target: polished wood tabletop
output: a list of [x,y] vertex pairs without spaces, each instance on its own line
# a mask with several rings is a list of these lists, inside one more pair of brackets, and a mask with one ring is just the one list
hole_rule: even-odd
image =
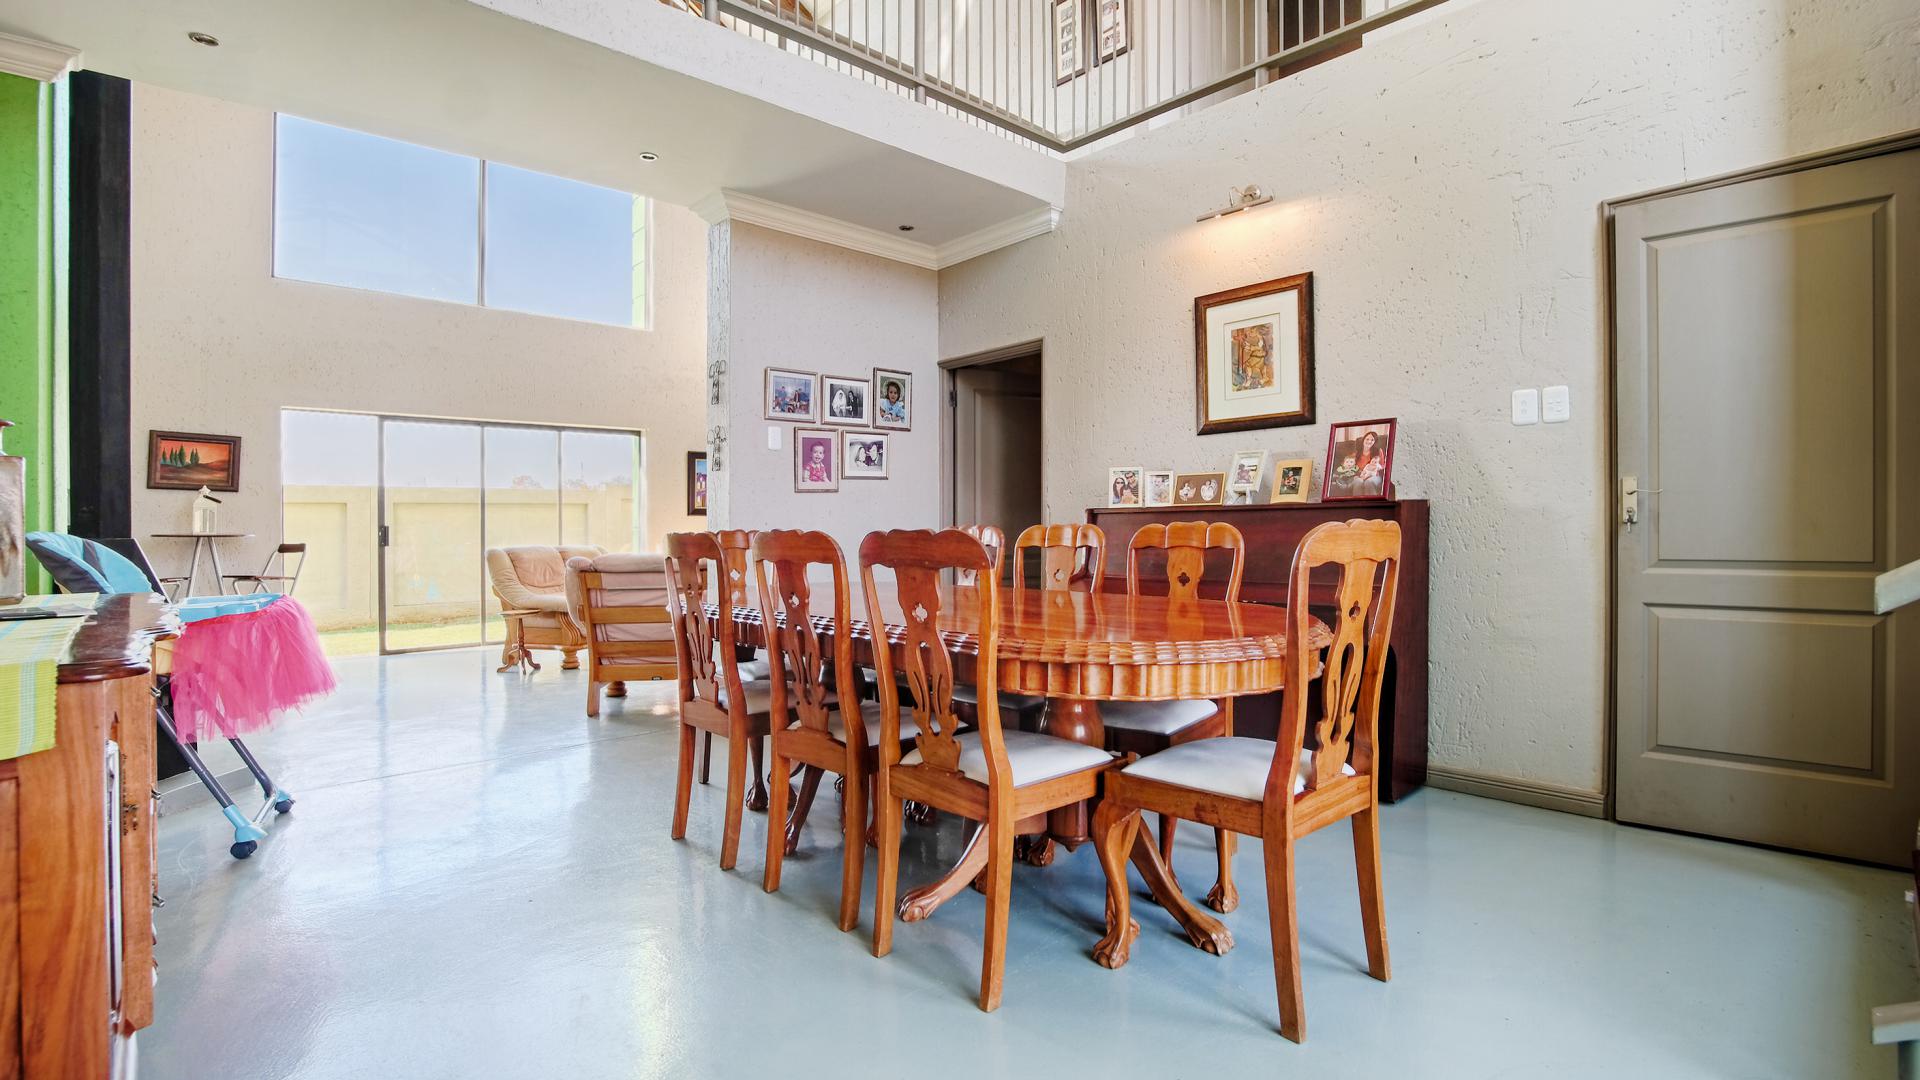
[[[1225,697],[1274,691],[1284,686],[1287,649],[1287,610],[1273,605],[1007,588],[1000,590],[1001,625],[997,655],[999,687],[1003,691],[1088,700],[1163,700]],[[943,638],[958,657],[979,656],[976,589],[948,584],[941,589]],[[764,646],[765,636],[758,608],[738,607],[732,614],[742,643]],[[881,619],[891,641],[903,641],[907,619],[883,587]],[[859,593],[854,594],[851,631],[856,642],[871,641],[873,626]],[[1311,647],[1321,650],[1332,640],[1324,623],[1311,621]],[[816,633],[835,633],[832,616],[812,616]],[[718,617],[718,608],[709,603],[709,617]]]
[[[101,594],[92,598],[92,611],[70,644],[58,668],[57,681],[62,684],[75,684],[143,675],[151,670],[153,644],[179,636],[181,626],[174,606],[156,593]],[[26,604],[40,603],[63,611],[84,607],[81,596],[30,597]]]

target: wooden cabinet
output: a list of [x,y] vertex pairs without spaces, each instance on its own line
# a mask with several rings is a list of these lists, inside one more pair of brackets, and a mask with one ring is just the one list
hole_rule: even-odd
[[155,873],[153,646],[179,630],[171,609],[158,595],[100,596],[94,614],[76,637],[59,669],[55,746],[0,763],[0,1077],[27,1080],[89,1080],[122,1075],[129,1065],[132,1034],[152,1022],[154,974],[151,904]]
[[[1241,600],[1284,605],[1295,550],[1307,531],[1324,522],[1354,519],[1393,520],[1401,525],[1403,552],[1399,597],[1391,636],[1379,726],[1379,742],[1388,751],[1391,768],[1381,796],[1392,802],[1424,785],[1427,770],[1428,580],[1428,504],[1426,500],[1360,500],[1336,502],[1204,507],[1094,508],[1087,511],[1087,520],[1101,527],[1107,539],[1104,589],[1124,593],[1128,543],[1136,530],[1147,523],[1202,520],[1231,522],[1247,540]],[[1273,738],[1278,723],[1280,695],[1270,693],[1236,700],[1235,733]],[[1210,553],[1201,595],[1218,598],[1227,578],[1227,554]],[[1332,571],[1315,578],[1313,603],[1324,606],[1331,598]],[[1143,580],[1160,570],[1143,557]]]

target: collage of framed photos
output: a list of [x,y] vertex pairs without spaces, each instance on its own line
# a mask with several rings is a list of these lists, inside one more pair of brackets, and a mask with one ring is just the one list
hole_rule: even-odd
[[[1106,496],[1107,507],[1170,507],[1313,502],[1315,463],[1311,457],[1277,457],[1269,464],[1266,450],[1236,452],[1225,471],[1182,472],[1129,466],[1110,468]],[[1335,424],[1330,428],[1326,456],[1320,468],[1319,502],[1393,498],[1392,472],[1397,419],[1385,418]],[[1271,478],[1264,499],[1259,498],[1263,481]]]
[[795,490],[799,492],[838,492],[841,479],[885,479],[889,477],[891,432],[912,429],[912,375],[902,371],[874,368],[864,377],[840,376],[769,367],[765,370],[764,417],[804,425],[793,431]]

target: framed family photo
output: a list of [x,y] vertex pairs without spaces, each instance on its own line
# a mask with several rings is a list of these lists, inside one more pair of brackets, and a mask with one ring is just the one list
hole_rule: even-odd
[[1222,504],[1226,487],[1226,474],[1219,472],[1177,474],[1174,481],[1173,506],[1209,506]]
[[1197,390],[1197,434],[1313,424],[1314,400],[1312,327],[1312,274],[1306,273],[1199,297],[1194,302]]
[[870,384],[868,380],[826,375],[820,376],[821,423],[852,426],[869,426],[871,421],[870,402]]
[[794,431],[795,463],[795,492],[833,492],[838,490],[840,471],[840,437],[837,431],[821,428],[801,428]]
[[872,387],[874,415],[873,426],[880,429],[907,430],[911,429],[912,376],[905,372],[877,368],[873,370]]
[[1260,476],[1265,457],[1265,451],[1240,451],[1234,455],[1228,475],[1228,486],[1231,491],[1251,493],[1259,488]]
[[1169,470],[1151,470],[1145,473],[1145,482],[1144,505],[1152,507],[1165,507],[1173,505],[1175,474]]
[[1137,467],[1109,468],[1109,477],[1107,507],[1135,507],[1144,505],[1144,469]]
[[883,432],[866,432],[846,431],[843,437],[842,473],[846,479],[884,479],[888,477],[890,447],[890,436]]
[[1324,467],[1322,501],[1388,498],[1392,490],[1391,479],[1397,418],[1386,418],[1337,424],[1330,427],[1327,459]]
[[687,456],[687,515],[692,516],[705,516],[708,512],[708,454],[703,451],[688,451]]
[[765,419],[786,420],[810,423],[817,422],[816,400],[817,376],[812,373],[787,369],[767,368],[765,374]]
[[1308,458],[1278,459],[1273,463],[1272,486],[1269,499],[1269,503],[1303,503],[1309,501],[1312,489],[1312,459]]
[[147,488],[196,491],[203,486],[215,491],[237,492],[241,437],[151,430],[149,442],[149,462]]
[[1054,53],[1054,74],[1056,86],[1063,85],[1087,72],[1086,32],[1084,0],[1051,0],[1051,13]]

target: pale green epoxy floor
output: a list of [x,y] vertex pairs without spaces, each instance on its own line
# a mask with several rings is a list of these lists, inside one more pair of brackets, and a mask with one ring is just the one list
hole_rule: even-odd
[[[162,820],[158,1021],[140,1040],[144,1080],[311,1077],[424,1078],[851,1076],[1857,1077],[1893,1075],[1892,1054],[1867,1042],[1868,1008],[1920,996],[1901,874],[1641,830],[1431,790],[1384,812],[1391,984],[1366,978],[1348,833],[1338,826],[1303,841],[1300,900],[1309,1042],[1299,1047],[1279,1039],[1257,845],[1242,847],[1242,909],[1228,918],[1240,946],[1221,959],[1191,949],[1150,901],[1135,902],[1144,931],[1127,968],[1107,972],[1088,958],[1101,926],[1103,885],[1092,849],[1017,871],[1004,1007],[990,1016],[974,1009],[981,931],[981,898],[967,891],[926,923],[898,926],[892,957],[869,955],[870,912],[854,935],[834,930],[839,851],[830,793],[823,793],[801,854],[788,861],[782,894],[760,891],[765,817],[749,813],[738,870],[717,869],[721,787],[697,788],[687,842],[667,839],[674,743],[664,695],[644,691],[585,720],[579,672],[495,675],[495,653],[470,651],[339,661],[343,688],[325,707],[254,742],[300,803],[247,863],[229,859],[224,821],[206,804]],[[937,830],[909,830],[906,880],[930,878],[959,850],[960,824],[949,819]],[[1190,828],[1175,859],[1186,887],[1202,892],[1211,879],[1210,836]]]

